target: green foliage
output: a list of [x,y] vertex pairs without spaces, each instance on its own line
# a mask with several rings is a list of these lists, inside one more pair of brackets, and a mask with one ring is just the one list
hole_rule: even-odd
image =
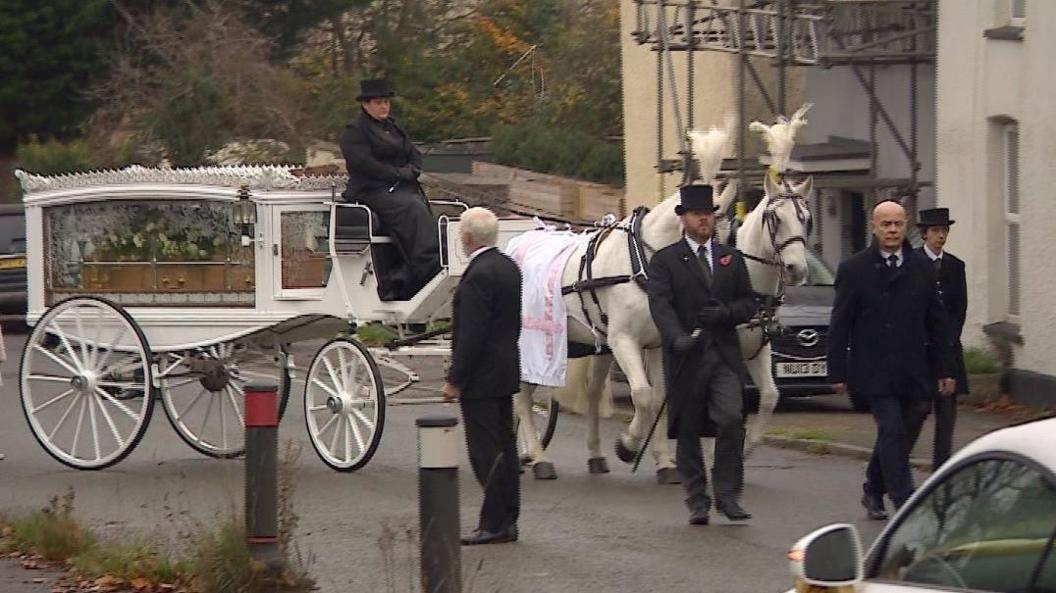
[[139,542],[124,543],[118,542],[106,542],[91,547],[72,558],[72,564],[81,576],[90,579],[106,576],[126,582],[141,581],[172,584],[189,581],[192,566],[187,560],[177,560],[160,552],[156,543],[148,540]]
[[573,129],[535,125],[523,126],[504,125],[494,128],[492,135],[496,159],[500,163],[539,171],[586,179],[604,183],[623,184],[623,162],[621,146]]
[[14,148],[18,141],[32,134],[48,137],[67,137],[75,133],[95,107],[87,90],[95,79],[106,73],[108,44],[112,38],[114,19],[107,0],[4,0],[0,6],[0,110],[5,115],[0,120],[0,152],[6,152]]
[[27,171],[38,174],[50,174],[90,169],[96,164],[90,149],[83,140],[73,140],[66,142],[52,139],[43,141],[31,135],[27,142],[20,144],[16,151],[16,159],[19,167]]
[[1001,368],[998,362],[990,353],[985,350],[977,348],[966,348],[964,351],[964,361],[967,374],[988,374],[1000,372]]
[[361,342],[369,346],[381,346],[396,338],[397,336],[396,332],[389,328],[381,324],[373,324],[362,325],[357,328],[357,339]]

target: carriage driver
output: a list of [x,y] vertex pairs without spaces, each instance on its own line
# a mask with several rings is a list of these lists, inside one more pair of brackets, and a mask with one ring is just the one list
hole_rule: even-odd
[[735,522],[752,517],[738,503],[743,483],[743,453],[745,434],[743,415],[743,365],[736,325],[748,321],[757,310],[746,265],[739,252],[714,240],[715,219],[712,187],[708,185],[691,185],[680,188],[680,203],[675,210],[682,220],[685,237],[656,253],[650,263],[649,300],[651,315],[662,337],[668,407],[668,438],[677,438],[676,465],[683,478],[690,512],[689,523],[695,525],[708,525],[711,500],[708,495],[700,442],[710,420],[716,431],[715,459],[712,474],[716,510]]
[[393,237],[404,259],[404,267],[387,278],[382,290],[382,300],[406,300],[414,296],[440,269],[438,236],[435,222],[426,199],[417,180],[421,172],[421,155],[406,132],[390,115],[390,101],[394,93],[385,79],[361,80],[361,92],[356,98],[362,109],[357,119],[347,124],[340,137],[340,145],[348,171],[348,186],[341,196],[347,201],[359,201],[376,213]]

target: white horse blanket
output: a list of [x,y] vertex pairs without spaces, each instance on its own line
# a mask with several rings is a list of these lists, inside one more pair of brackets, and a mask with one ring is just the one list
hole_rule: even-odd
[[545,228],[527,232],[510,240],[504,251],[519,265],[522,275],[522,329],[519,342],[522,381],[538,385],[557,387],[564,386],[567,361],[567,310],[561,292],[562,276],[568,260],[577,247],[589,241],[590,235]]

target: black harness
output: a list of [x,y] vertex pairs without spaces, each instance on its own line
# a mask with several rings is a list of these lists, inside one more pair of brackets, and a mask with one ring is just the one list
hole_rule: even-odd
[[[575,292],[579,295],[581,307],[588,323],[592,329],[604,335],[608,324],[608,316],[602,307],[597,295],[599,289],[634,281],[641,290],[647,291],[648,275],[648,260],[657,250],[642,239],[641,230],[642,222],[649,211],[648,207],[640,206],[633,211],[628,221],[608,224],[594,234],[588,242],[585,252],[581,258],[576,282],[571,285],[562,287],[562,296]],[[615,231],[620,231],[626,233],[632,273],[597,278],[593,277],[593,264],[600,244]],[[591,318],[587,305],[585,294],[589,294],[592,301],[599,311],[601,327],[597,326]]]

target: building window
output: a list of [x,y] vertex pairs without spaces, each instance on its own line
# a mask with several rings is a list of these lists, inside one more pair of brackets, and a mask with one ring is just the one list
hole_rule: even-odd
[[1004,163],[1004,194],[1006,237],[1006,251],[1008,268],[1008,313],[1010,317],[1018,317],[1021,312],[1021,222],[1019,185],[1019,133],[1017,124],[1011,123],[1005,126],[1003,131]]
[[1008,0],[1009,8],[1009,24],[1013,26],[1017,26],[1021,27],[1025,26],[1026,14],[1026,0]]

